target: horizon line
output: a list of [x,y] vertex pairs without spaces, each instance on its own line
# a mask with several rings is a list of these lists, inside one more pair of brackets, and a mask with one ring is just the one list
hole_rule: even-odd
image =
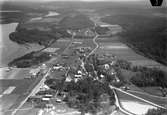
[[32,0],[0,0],[0,2],[135,2],[148,1],[146,0],[40,0],[36,1]]

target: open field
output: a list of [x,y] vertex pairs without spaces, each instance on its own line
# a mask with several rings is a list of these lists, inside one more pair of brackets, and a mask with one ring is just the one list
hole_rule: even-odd
[[31,75],[29,74],[30,68],[21,69],[17,68],[13,68],[13,69],[8,71],[4,69],[2,69],[0,77],[0,79],[22,79],[26,77],[29,77]]
[[[166,99],[163,99],[149,96],[144,94],[135,93],[129,92],[132,94],[136,96],[144,99],[153,103],[157,104],[158,105],[162,105],[160,106],[166,107],[167,104]],[[117,91],[117,94],[120,100],[121,102],[121,100],[132,101],[141,103],[151,105],[149,104],[148,103],[141,100],[133,97],[124,93],[123,93],[119,91]]]
[[27,102],[19,109],[21,110],[17,112],[17,115],[32,115],[37,114],[40,109],[38,108],[36,108],[32,107],[32,103]]
[[142,98],[155,103],[162,106],[167,107],[167,98],[161,97],[163,98],[159,97],[155,97],[149,96],[143,93],[143,94],[135,92],[130,92],[130,93],[135,95],[139,97],[143,97]]
[[138,54],[126,45],[125,44],[120,42],[118,36],[114,36],[112,37],[98,38],[97,41],[98,42],[100,46],[97,51],[98,52],[105,52],[109,54],[112,54],[117,56],[117,58],[126,60],[130,62],[135,65],[151,67],[156,67],[160,68],[165,71],[167,71],[167,67],[166,67],[163,65],[151,59],[148,59],[148,58]]
[[128,61],[144,60],[148,61],[147,62],[147,64],[145,62],[145,65],[151,65],[150,64],[149,62],[150,60],[152,65],[157,65],[158,63],[149,59],[146,58],[142,56],[135,53],[134,51],[124,44],[119,42],[115,43],[109,42],[111,43],[107,42],[108,43],[104,42],[100,42],[100,49],[98,50],[104,50],[108,52],[109,53],[111,53],[117,56],[118,58],[127,60]]
[[54,48],[59,48],[59,50],[55,52],[58,54],[62,52],[70,42],[71,40],[71,38],[67,38],[67,39],[62,40],[64,39],[60,39],[54,43],[49,47]]
[[104,17],[102,20],[103,21],[110,24],[119,24],[125,31],[120,34],[121,38],[121,42],[123,42],[133,49],[136,52],[141,55],[143,55],[147,57],[148,58],[155,60],[160,63],[166,65],[166,44],[167,42],[165,38],[166,38],[166,25],[165,27],[166,18],[154,15],[155,13],[160,12],[164,15],[166,14],[166,13],[162,11],[167,9],[163,8],[161,9],[141,9],[140,12],[144,12],[140,14],[138,13],[134,10],[127,12],[125,12],[123,13],[118,10],[118,14],[116,14]]
[[[95,86],[90,82],[85,80],[85,85],[80,84],[73,87],[72,88],[68,87],[70,93],[64,96],[68,98],[67,104],[71,101],[75,103],[74,106],[77,106],[80,100],[90,103],[101,99],[100,93],[106,93],[106,88],[103,89],[103,85],[99,86],[98,83],[106,85],[108,83],[102,80],[100,81],[96,74],[98,71],[96,67],[98,62],[94,57],[87,60],[84,58],[89,58],[91,54],[107,54],[103,56],[114,55],[111,61],[112,63],[104,65],[104,69],[111,68],[111,74],[115,74],[115,78],[114,82],[120,83],[122,79],[118,77],[120,75],[117,69],[121,70],[123,76],[128,83],[123,84],[120,88],[111,88],[112,94],[110,97],[114,106],[116,105],[120,109],[114,108],[116,112],[111,115],[125,115],[121,109],[125,107],[125,110],[138,110],[137,115],[141,112],[139,106],[144,110],[141,111],[147,111],[148,107],[152,108],[161,107],[157,105],[167,106],[166,98],[151,96],[150,94],[146,94],[143,89],[135,86],[129,83],[130,79],[137,73],[124,70],[122,70],[118,67],[114,66],[114,63],[119,59],[126,60],[134,65],[139,65],[149,67],[162,67],[167,72],[167,67],[166,67],[151,59],[153,59],[150,55],[155,54],[158,55],[156,60],[165,57],[163,53],[165,45],[159,45],[165,42],[158,36],[150,35],[150,33],[162,32],[160,36],[166,33],[161,31],[162,27],[158,28],[156,27],[164,25],[156,23],[152,27],[157,29],[156,32],[152,32],[151,26],[147,28],[148,24],[152,24],[152,19],[147,11],[134,8],[134,10],[130,9],[125,10],[123,6],[113,11],[113,6],[106,3],[96,4],[96,3],[91,4],[87,3],[86,8],[82,8],[84,4],[70,2],[67,6],[64,1],[59,7],[59,4],[53,2],[45,4],[34,5],[26,4],[28,8],[21,5],[24,10],[21,24],[19,16],[15,15],[11,21],[12,22],[18,21],[17,31],[9,35],[11,39],[19,44],[36,43],[45,46],[46,50],[41,52],[49,52],[53,51],[49,56],[53,58],[44,62],[48,68],[46,70],[46,74],[39,77],[22,79],[32,75],[28,72],[33,68],[21,69],[15,68],[11,70],[7,69],[2,70],[3,75],[1,76],[0,85],[0,101],[5,110],[9,110],[9,115],[11,112],[18,115],[30,115],[39,114],[40,110],[32,106],[31,103],[27,103],[26,101],[29,97],[34,96],[36,92],[40,89],[43,84],[47,85],[51,88],[55,89],[55,95],[50,100],[53,105],[54,103],[55,110],[52,110],[53,114],[64,115],[75,115],[76,109],[75,111],[71,105],[67,105],[62,101],[62,105],[56,102],[59,95],[63,88],[63,86],[57,87],[59,83],[52,87],[44,81],[49,78],[63,81],[68,75],[70,68],[74,76],[81,76],[80,83],[82,83],[82,76],[84,82],[84,76],[93,77],[97,83]],[[82,39],[76,36],[83,28],[90,29],[97,36],[89,40],[88,38]],[[97,24],[105,26],[110,26],[110,33],[105,36],[99,36],[95,30]],[[137,44],[138,49],[134,51],[134,48],[130,46],[127,42],[133,43],[133,37],[138,39],[141,44]],[[86,67],[88,65],[86,61],[90,61],[92,69],[93,76],[89,72]],[[59,64],[63,66],[59,71],[51,67],[55,64]],[[80,105],[79,103],[79,111],[86,110],[85,103]],[[88,97],[78,95],[73,97],[76,92],[84,92]],[[144,53],[149,54],[149,55],[144,55],[136,51],[145,47],[147,50],[144,49]],[[59,16],[51,15],[47,14],[51,11],[58,12]],[[165,16],[162,14],[154,14],[154,16],[163,17]],[[43,115],[47,115],[51,113],[44,111]],[[88,107],[92,109],[94,105],[86,105]],[[157,44],[155,37],[160,39]],[[20,109],[29,108],[29,109],[21,111]],[[18,108],[13,112],[9,109],[14,109]],[[148,41],[143,43],[146,37]],[[134,96],[126,94],[128,93],[134,94]],[[100,30],[99,35],[104,33]],[[147,46],[141,47],[144,43]],[[150,91],[157,91],[152,88]],[[100,18],[105,22],[100,22]],[[59,65],[55,65],[55,67],[59,68]],[[136,12],[141,13],[138,16]],[[147,45],[151,48],[149,51]],[[117,104],[116,100],[121,102]],[[27,11],[30,7],[31,11]],[[89,47],[88,49],[84,49],[85,47]],[[150,60],[144,56],[148,56]],[[128,13],[132,10],[133,13]],[[140,15],[142,12],[145,15]],[[150,18],[151,23],[148,22]],[[40,56],[38,60],[42,59]],[[156,18],[158,22],[160,20]],[[78,50],[72,50],[76,48]],[[35,54],[39,56],[39,53]],[[99,75],[100,77],[105,75]],[[125,89],[127,84],[127,90]],[[82,55],[84,55],[82,60]],[[87,34],[87,30],[85,34]]]
[[162,92],[159,87],[141,87],[142,90],[149,93],[150,94],[158,96],[162,96]]
[[93,47],[91,48],[95,47],[95,45],[92,40],[93,39],[75,39],[75,42],[81,42],[83,43],[77,46],[82,47]]
[[[118,59],[121,59],[126,60],[130,62],[134,65],[141,66],[152,67],[150,68],[155,67],[160,68],[162,70],[166,73],[167,71],[167,67],[153,60],[149,59],[146,57],[140,55],[135,52],[130,48],[124,44],[119,41],[119,37],[114,37],[114,36],[112,37],[98,38],[97,41],[98,42],[100,47],[98,48],[96,52],[98,53],[102,53],[111,54],[115,55]],[[145,88],[138,88],[135,86],[127,86],[131,88],[130,89],[138,91],[142,91],[144,94],[144,92],[149,93],[153,95],[157,95],[162,96],[162,92],[159,90],[155,90],[155,88],[151,87],[150,88],[146,88],[146,90],[142,90]],[[121,72],[123,76],[124,76],[126,81],[128,81],[137,73],[129,71],[125,70],[122,70]]]
[[[1,98],[0,97],[1,108],[2,106],[1,111],[4,111],[9,110],[14,108],[12,106],[25,96],[26,96],[27,92],[31,89],[28,88],[34,83],[34,80],[33,79],[29,79],[15,80],[8,80],[2,79],[4,80],[0,80],[0,84],[1,90],[0,92]],[[9,88],[11,87],[14,87],[14,89],[10,91],[8,89]],[[8,90],[8,94],[7,91],[7,89]],[[23,88],[20,88],[21,87]]]

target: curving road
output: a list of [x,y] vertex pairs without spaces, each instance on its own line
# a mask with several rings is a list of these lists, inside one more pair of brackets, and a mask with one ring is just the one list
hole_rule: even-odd
[[121,92],[131,96],[135,98],[143,101],[149,104],[159,108],[166,109],[167,109],[167,108],[164,107],[149,101],[135,95],[122,90],[119,88],[117,88],[113,86],[109,85],[110,88],[116,90],[117,90]]
[[85,57],[87,58],[95,52],[99,47],[99,45],[96,41],[96,40],[99,36],[97,33],[96,35],[93,39],[93,43],[97,46]]
[[142,94],[152,97],[158,98],[161,99],[166,99],[167,101],[167,97],[163,97],[150,94],[138,91],[130,90],[128,90],[128,92],[132,92]]
[[130,115],[135,115],[127,111],[122,108],[118,97],[115,90],[113,90],[115,98],[115,103],[118,108],[124,113]]
[[[120,110],[129,115],[134,115],[134,114],[129,112],[125,110],[121,107],[119,102],[119,98],[118,98],[116,93],[115,90],[121,91],[121,92],[129,95],[133,97],[143,101],[147,103],[156,107],[162,108],[163,109],[167,109],[167,108],[164,107],[160,105],[154,103],[150,101],[144,99],[135,95],[128,92],[124,91],[119,88],[114,87],[110,85],[109,87],[112,89],[115,89],[113,90],[115,95],[116,101],[116,103]],[[96,40],[99,36],[96,32],[96,35],[93,40],[93,41],[96,46],[90,53],[87,57],[88,57],[96,51],[99,46],[99,45],[96,41]],[[132,92],[140,93],[143,94],[154,97],[162,99],[167,99],[167,97],[162,97],[151,95],[149,94],[136,91],[129,90]]]

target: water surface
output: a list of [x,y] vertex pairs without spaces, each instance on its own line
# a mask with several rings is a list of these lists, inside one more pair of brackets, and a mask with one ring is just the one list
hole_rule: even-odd
[[25,45],[20,45],[14,42],[9,39],[9,34],[14,31],[15,31],[16,27],[17,27],[18,23],[11,23],[9,24],[1,24],[0,27],[1,29],[0,33],[1,31],[0,42],[0,52],[1,56],[0,61],[0,67],[8,66],[7,65],[8,63],[14,59],[24,55],[27,53],[28,53],[34,50],[38,50],[44,47],[42,46],[40,46],[36,44],[32,44],[27,46]]

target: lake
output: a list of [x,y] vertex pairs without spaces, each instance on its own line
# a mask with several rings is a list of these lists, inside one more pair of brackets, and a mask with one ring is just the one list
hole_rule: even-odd
[[9,34],[14,31],[15,31],[16,27],[17,27],[18,23],[11,23],[9,24],[1,24],[0,27],[1,31],[0,32],[0,52],[1,56],[0,61],[0,67],[8,66],[7,65],[8,63],[14,59],[24,55],[29,52],[33,51],[34,50],[38,50],[44,47],[42,46],[40,46],[36,44],[30,44],[28,48],[24,45],[20,45],[14,42],[9,39]]
[[[1,67],[6,67],[10,61],[12,61],[14,59],[22,56],[29,52],[39,50],[43,48],[44,47],[37,44],[28,44],[28,47],[24,45],[20,45],[14,42],[9,39],[9,34],[12,32],[14,32],[18,24],[19,23],[10,23],[8,24],[0,24],[0,53],[1,54],[0,61],[0,67],[3,68]],[[49,11],[47,15],[44,16],[46,17],[59,15],[59,13],[53,11]],[[41,17],[34,17],[36,18],[32,18],[32,20],[39,20],[43,18]],[[1,12],[21,12],[19,11],[10,11],[6,10],[4,11],[0,11]]]

